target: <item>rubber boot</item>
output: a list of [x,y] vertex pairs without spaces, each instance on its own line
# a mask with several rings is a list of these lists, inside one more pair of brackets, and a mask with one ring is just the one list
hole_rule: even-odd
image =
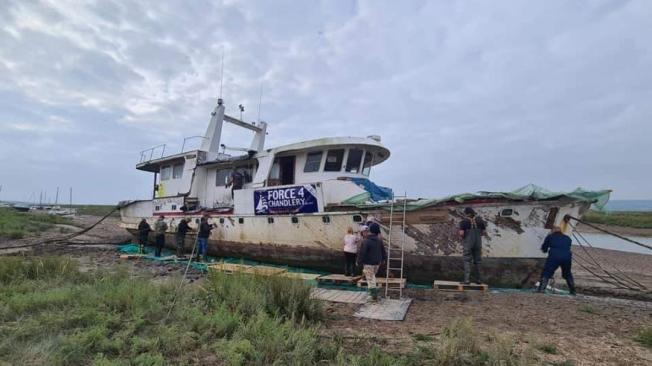
[[566,281],[569,291],[570,295],[576,295],[576,291],[573,277],[566,279]]
[[468,262],[464,262],[464,284],[470,284],[471,266],[472,265]]
[[545,293],[545,291],[547,287],[549,279],[545,277],[542,277],[540,281],[539,286],[537,290],[538,293]]
[[377,288],[372,288],[374,289],[370,289],[371,298],[372,302],[377,302],[378,300],[378,293],[379,289]]
[[482,277],[480,269],[480,265],[476,263],[473,268],[474,269],[473,273],[474,272],[475,283],[480,284],[482,284]]

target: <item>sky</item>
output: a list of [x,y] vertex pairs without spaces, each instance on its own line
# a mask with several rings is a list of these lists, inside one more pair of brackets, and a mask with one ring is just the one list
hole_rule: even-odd
[[[74,202],[114,204],[121,200],[151,197],[152,174],[134,169],[141,150],[166,143],[166,152],[177,153],[185,136],[203,135],[220,92],[222,61],[224,55],[223,97],[228,113],[239,117],[238,104],[245,105],[244,120],[257,121],[261,91],[260,118],[270,123],[266,148],[318,137],[380,135],[392,156],[372,170],[371,180],[413,197],[439,197],[463,192],[512,190],[532,182],[552,190],[613,189],[612,199],[652,199],[652,1],[608,1],[234,1],[16,1],[0,0],[0,195],[0,199],[35,200],[44,189],[51,198],[59,186],[65,201],[72,186]],[[227,127],[223,140],[227,145],[248,146],[250,135]]]

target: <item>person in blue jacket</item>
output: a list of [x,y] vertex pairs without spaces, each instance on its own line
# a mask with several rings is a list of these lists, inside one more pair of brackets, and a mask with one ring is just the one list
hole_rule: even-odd
[[572,258],[571,245],[572,241],[570,237],[564,234],[558,226],[554,226],[550,234],[545,239],[540,249],[548,255],[541,277],[539,286],[537,292],[544,293],[549,280],[554,274],[557,268],[561,266],[562,272],[562,276],[566,281],[570,294],[575,295],[576,293],[573,276],[571,272]]

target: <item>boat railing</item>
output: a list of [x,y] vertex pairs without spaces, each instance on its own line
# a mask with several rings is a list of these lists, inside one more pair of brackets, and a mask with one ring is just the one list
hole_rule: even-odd
[[[163,157],[165,152],[166,144],[161,144],[148,149],[144,150],[140,152],[140,159],[139,163],[142,163],[150,161],[156,158],[161,158]],[[155,157],[154,154],[157,149],[161,149],[160,156],[158,156],[158,152]]]
[[185,151],[185,147],[188,140],[197,139],[207,139],[207,137],[203,136],[190,136],[184,138],[181,150],[181,154],[182,153]]

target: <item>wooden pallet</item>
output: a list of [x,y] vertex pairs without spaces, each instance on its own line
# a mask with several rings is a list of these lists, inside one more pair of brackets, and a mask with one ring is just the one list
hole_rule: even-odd
[[122,254],[121,256],[120,254],[120,259],[137,259],[148,256],[146,255],[148,254]]
[[267,276],[276,275],[281,274],[287,271],[286,269],[277,267],[267,266],[255,266],[242,264],[230,263],[218,263],[207,266],[209,270],[219,271],[223,272],[227,274],[232,274],[238,272],[258,275]]
[[319,274],[305,273],[287,272],[282,274],[282,276],[295,279],[308,280],[316,280],[316,279],[321,276]]
[[465,284],[461,282],[449,281],[445,281],[435,280],[433,284],[433,289],[441,291],[454,291],[459,292],[471,290],[472,291],[483,291],[483,292],[488,290],[488,285],[484,284],[479,284],[473,283],[469,284]]
[[347,276],[340,274],[331,274],[317,277],[316,279],[319,283],[338,284],[354,284],[360,280],[363,276]]
[[369,295],[364,291],[338,290],[327,289],[319,288],[312,288],[311,291],[310,297],[316,299],[332,302],[349,303],[358,304],[362,304],[366,303]]
[[[390,278],[388,279],[384,277],[377,277],[376,281],[377,287],[382,288],[386,285],[386,281],[392,286],[396,288],[398,287],[395,285],[400,285],[401,288],[405,288],[406,284],[406,279],[404,278],[398,279],[400,278]],[[366,279],[360,279],[357,283],[358,288],[359,287],[367,287],[367,283]],[[390,289],[392,288],[391,286]]]

